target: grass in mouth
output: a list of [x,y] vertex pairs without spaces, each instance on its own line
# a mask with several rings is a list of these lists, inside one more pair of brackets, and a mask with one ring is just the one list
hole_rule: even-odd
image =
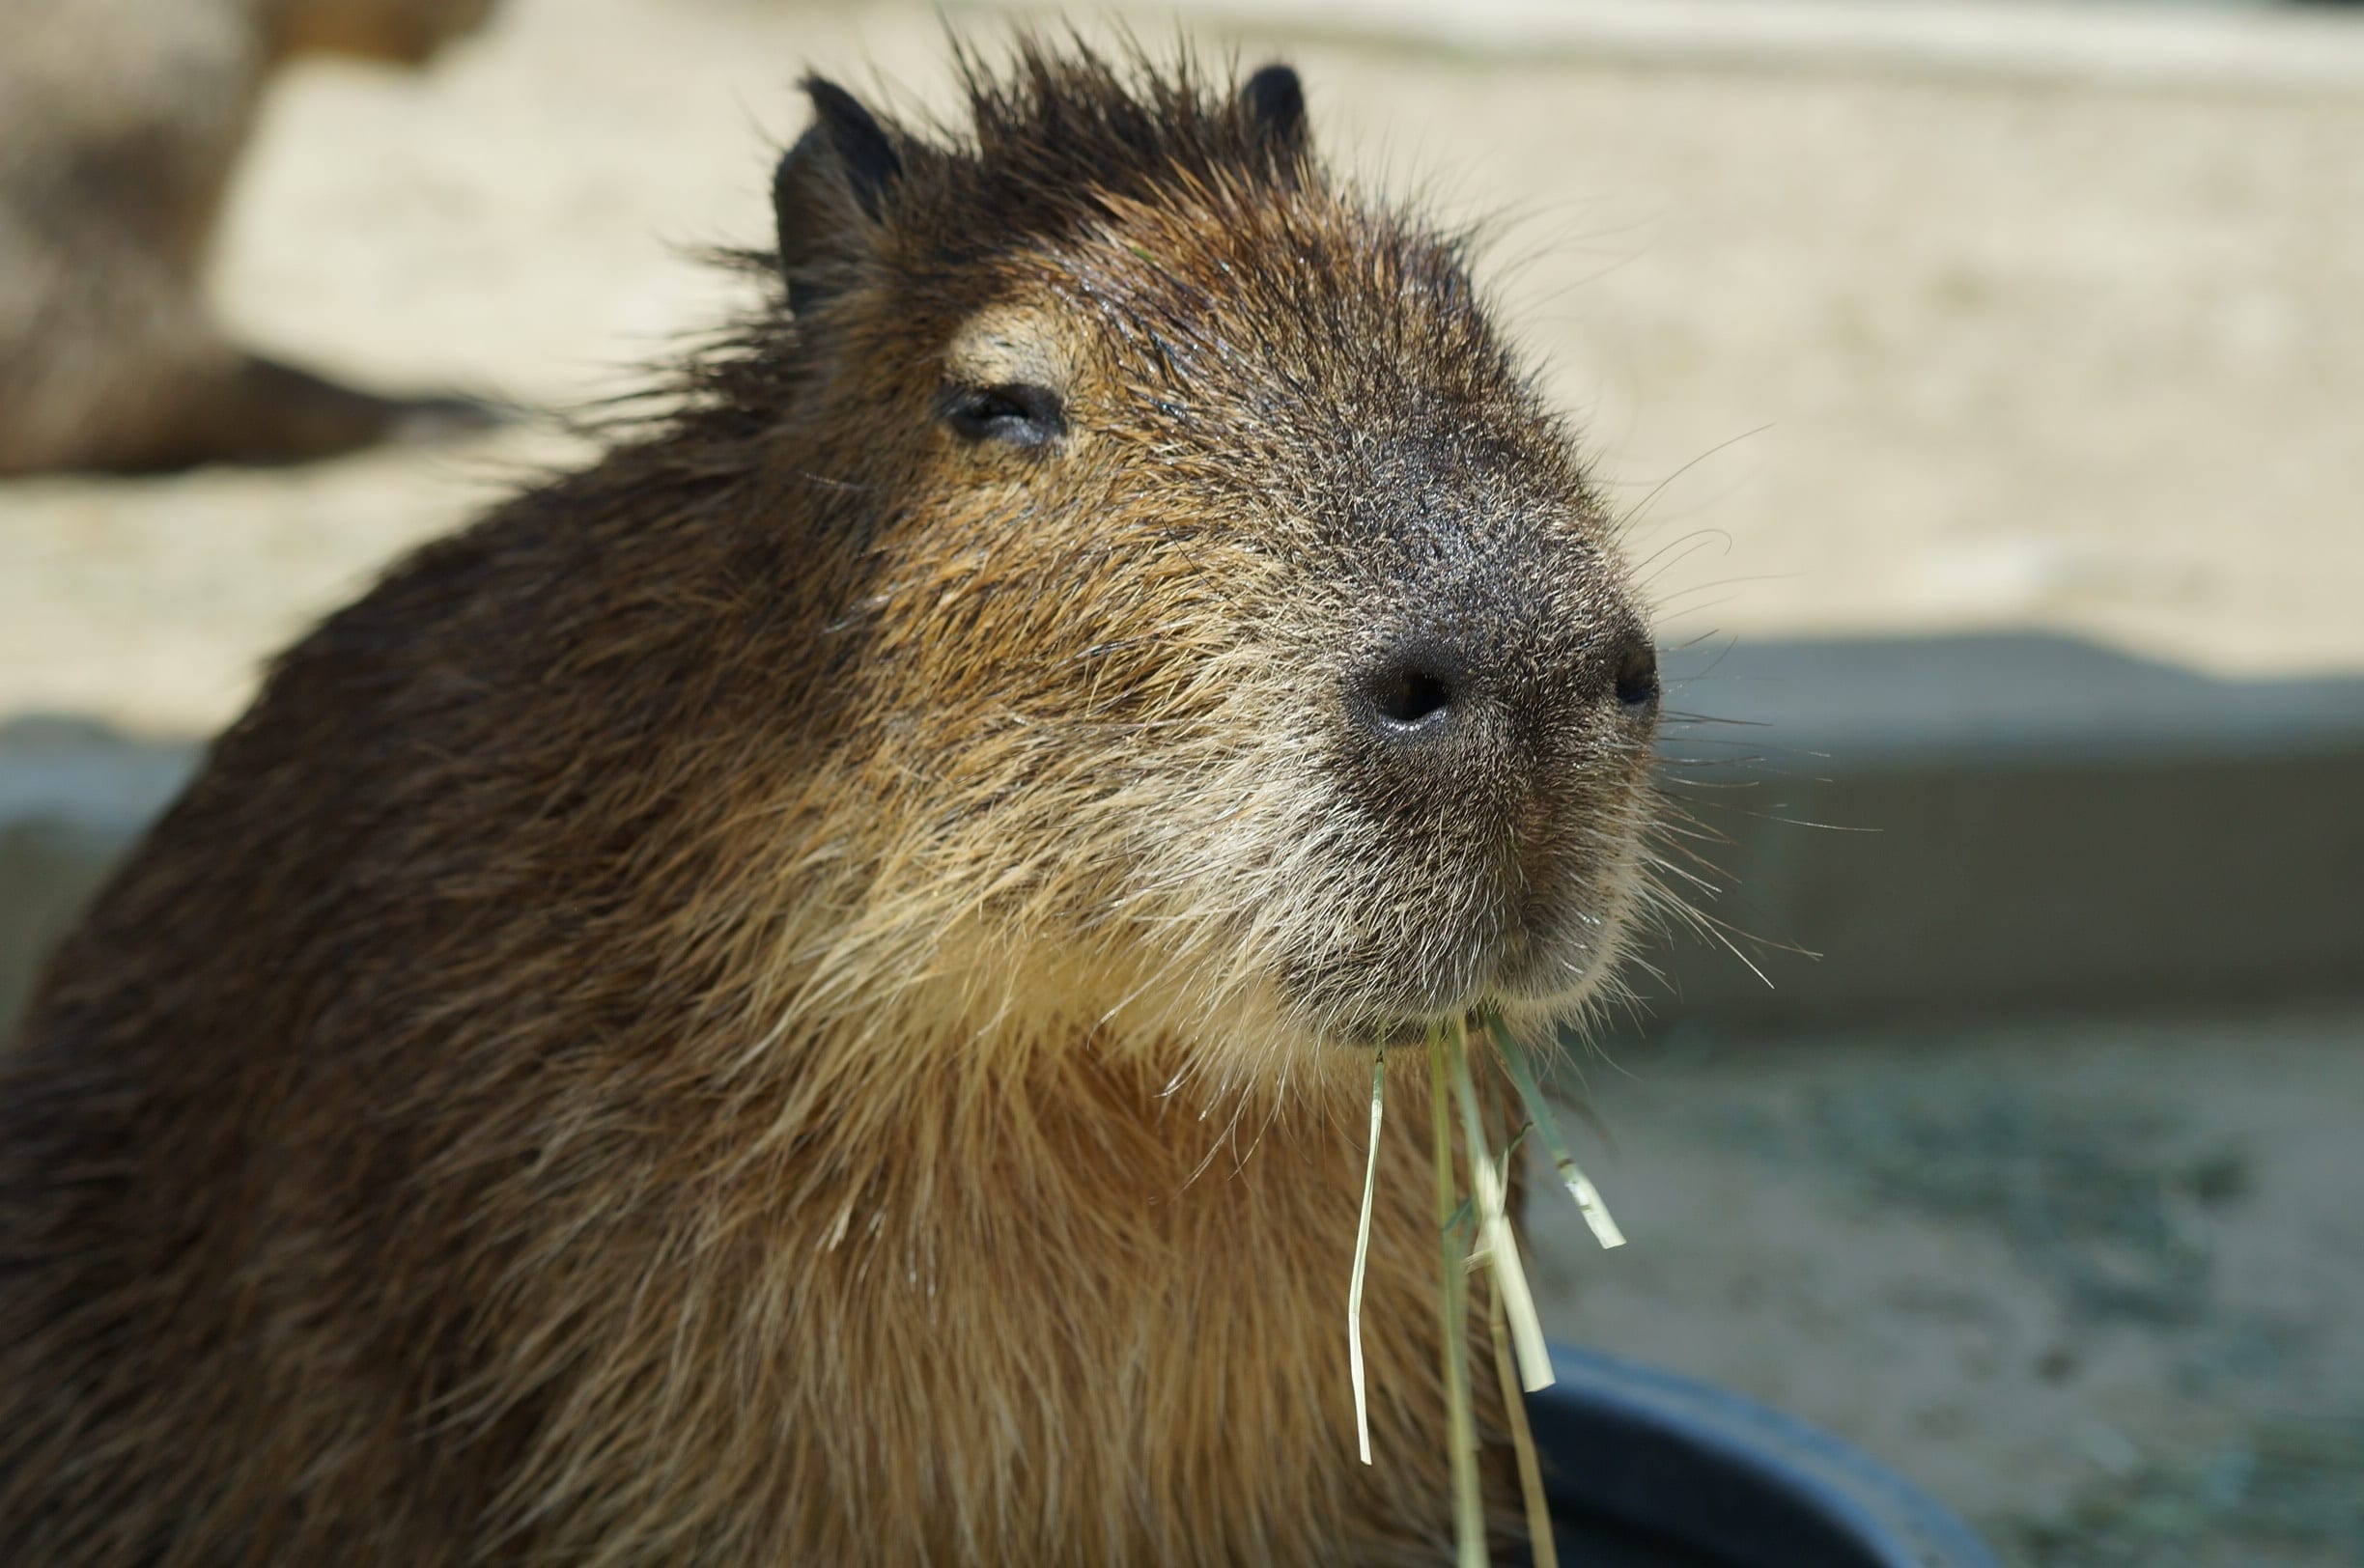
[[1477,1459],[1477,1442],[1466,1357],[1468,1271],[1451,1158],[1448,1046],[1442,1030],[1434,1030],[1429,1039],[1432,1141],[1443,1287],[1443,1369],[1448,1401],[1448,1438],[1453,1488],[1457,1560],[1462,1568],[1486,1568],[1488,1557]]
[[[1510,1160],[1527,1131],[1536,1132],[1592,1232],[1605,1248],[1625,1241],[1595,1188],[1577,1167],[1550,1111],[1527,1054],[1499,1016],[1488,1011],[1477,1018],[1501,1054],[1529,1119],[1497,1158],[1487,1150],[1482,1106],[1469,1061],[1469,1019],[1432,1027],[1428,1041],[1432,1151],[1438,1233],[1444,1372],[1458,1568],[1485,1568],[1489,1562],[1467,1355],[1470,1274],[1482,1265],[1491,1274],[1488,1311],[1496,1372],[1504,1394],[1534,1563],[1540,1568],[1557,1568],[1556,1550],[1523,1394],[1552,1383],[1548,1355],[1506,1210]],[[1369,1147],[1349,1297],[1349,1345],[1360,1458],[1372,1463],[1361,1330],[1361,1318],[1384,1106],[1384,1050],[1374,1059],[1369,1124]],[[1453,1167],[1452,1126],[1457,1106],[1470,1180],[1468,1195],[1461,1194]]]
[[1530,1124],[1542,1139],[1562,1180],[1602,1248],[1620,1246],[1626,1241],[1598,1191],[1575,1162],[1539,1086],[1529,1058],[1499,1015],[1487,1013],[1482,1020],[1495,1042],[1527,1110]]
[[1385,1065],[1384,1051],[1374,1052],[1369,1122],[1369,1145],[1348,1303],[1350,1361],[1360,1458],[1365,1466],[1372,1463],[1361,1323],[1384,1104]]

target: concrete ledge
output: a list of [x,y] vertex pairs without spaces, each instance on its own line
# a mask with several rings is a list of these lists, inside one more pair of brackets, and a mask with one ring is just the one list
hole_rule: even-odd
[[64,936],[118,860],[179,791],[196,762],[195,745],[140,740],[78,719],[28,715],[0,722],[0,1044],[11,1036],[39,966],[51,947]]
[[2223,683],[2064,637],[2010,635],[1766,644],[1689,655],[1673,685],[1672,706],[1736,722],[1676,726],[1667,745],[1671,791],[1729,844],[1703,846],[1731,891],[1703,907],[1755,935],[1821,956],[1740,943],[1764,978],[1719,946],[1686,936],[1647,954],[1668,983],[1641,983],[1653,1022],[1691,1018],[1785,1024],[1900,1013],[1972,1015],[2048,1005],[2138,1006],[2364,989],[2364,679]]
[[[1685,936],[1645,952],[1665,981],[1639,980],[1652,1026],[1689,1019],[1787,1026],[1891,1015],[1976,1015],[2042,1006],[2148,1006],[2364,990],[2364,679],[2223,683],[2060,636],[2007,635],[1765,643],[1671,657],[1670,710],[1714,720],[1674,719],[1665,745],[1670,792],[1725,843],[1702,845],[1726,891],[1702,907],[1763,941],[1737,943],[1763,977],[1723,947]],[[0,1031],[12,1026],[39,961],[194,766],[196,746],[131,739],[83,722],[44,718],[0,723]]]

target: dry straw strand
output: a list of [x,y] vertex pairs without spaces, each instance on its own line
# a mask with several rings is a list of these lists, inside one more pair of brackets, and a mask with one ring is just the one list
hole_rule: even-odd
[[1478,1098],[1469,1064],[1466,1021],[1454,1020],[1451,1058],[1470,1170],[1479,1246],[1478,1253],[1492,1270],[1496,1296],[1506,1314],[1523,1386],[1530,1391],[1549,1386],[1554,1380],[1546,1345],[1506,1211],[1506,1167],[1498,1171],[1485,1140]]
[[1362,1311],[1371,1226],[1384,1102],[1385,1057],[1383,1049],[1374,1054],[1369,1121],[1368,1151],[1348,1302],[1350,1366],[1355,1406],[1360,1460],[1365,1465],[1373,1464],[1369,1426],[1362,1330]]
[[1489,1295],[1489,1323],[1497,1378],[1505,1399],[1528,1526],[1530,1554],[1534,1568],[1558,1568],[1556,1541],[1540,1473],[1539,1462],[1513,1361],[1502,1295],[1499,1289]]

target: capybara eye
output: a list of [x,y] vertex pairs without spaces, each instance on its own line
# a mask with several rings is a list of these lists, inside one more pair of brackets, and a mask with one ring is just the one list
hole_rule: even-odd
[[1066,433],[1063,404],[1057,392],[1038,385],[1011,383],[983,388],[956,387],[947,389],[943,401],[943,415],[955,433],[969,440],[994,440],[1027,448],[1043,446]]

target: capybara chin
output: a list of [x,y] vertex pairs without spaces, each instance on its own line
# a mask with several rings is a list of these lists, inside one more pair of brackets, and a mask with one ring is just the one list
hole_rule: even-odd
[[431,435],[482,426],[496,416],[488,405],[454,397],[397,399],[353,389],[235,347],[223,337],[202,301],[202,263],[270,72],[294,55],[334,53],[417,65],[482,21],[492,0],[0,0],[0,477],[59,469],[146,471],[221,461],[284,462],[324,457],[388,438]]
[[1437,1561],[1451,1540],[1429,1150],[1416,1114],[1390,1118],[1365,1309],[1376,1465],[1358,1464],[1343,1335],[1371,1050],[1477,1004],[1538,1030],[1579,1004],[1614,958],[1638,875],[1658,684],[1644,623],[1568,435],[1503,349],[1452,240],[1326,173],[1287,69],[1214,84],[1195,66],[1021,42],[1004,68],[967,60],[965,122],[924,134],[811,80],[812,125],[778,165],[768,308],[683,377],[676,407],[604,457],[420,553],[297,645],[53,964],[0,1087],[0,1561],[53,1564],[1377,1564]]

